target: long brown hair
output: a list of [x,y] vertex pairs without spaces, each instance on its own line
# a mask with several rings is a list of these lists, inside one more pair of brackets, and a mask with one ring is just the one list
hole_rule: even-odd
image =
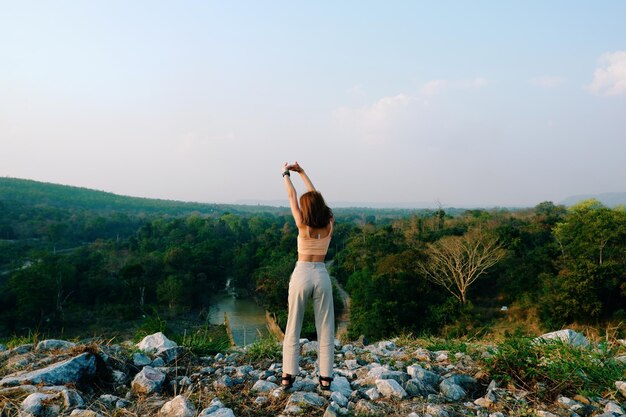
[[310,191],[301,195],[300,200],[300,208],[302,213],[303,223],[310,227],[317,228],[323,228],[327,226],[333,216],[332,210],[327,206],[320,192],[316,191]]

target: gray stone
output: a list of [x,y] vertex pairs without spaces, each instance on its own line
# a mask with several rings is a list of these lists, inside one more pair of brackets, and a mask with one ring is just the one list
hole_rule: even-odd
[[185,397],[180,394],[170,401],[165,403],[159,412],[158,417],[194,417],[196,412],[194,405]]
[[385,397],[395,398],[402,399],[408,397],[407,393],[397,381],[393,379],[380,379],[375,381],[376,387],[381,394]]
[[300,379],[296,380],[293,384],[293,388],[289,391],[296,391],[315,392],[317,388],[317,384],[314,381],[307,377],[308,378]]
[[419,348],[413,353],[413,357],[418,360],[424,362],[430,362],[431,360],[432,354],[429,350],[421,348]]
[[132,359],[134,365],[138,367],[143,367],[149,365],[152,361],[152,359],[143,353],[137,352],[133,354]]
[[63,399],[64,407],[67,409],[79,408],[84,407],[85,403],[82,397],[77,390],[70,389],[64,389],[61,393]]
[[60,406],[52,402],[52,400],[58,397],[58,394],[33,393],[24,399],[21,405],[21,410],[26,413],[36,416],[55,415],[60,412]]
[[536,413],[539,417],[559,417],[559,416],[548,411],[542,410],[536,411]]
[[544,334],[534,339],[535,342],[557,340],[569,345],[576,347],[587,347],[589,344],[589,342],[585,336],[570,329],[566,329],[557,331]]
[[232,409],[228,408],[220,408],[210,413],[205,413],[204,410],[197,416],[199,417],[235,417],[235,415]]
[[33,345],[31,344],[24,344],[26,345],[21,345],[9,350],[3,351],[0,352],[0,360],[4,360],[12,356],[17,355],[21,355],[32,351],[33,349]]
[[212,385],[216,388],[230,388],[236,385],[235,381],[227,375],[223,375],[217,380]]
[[175,346],[169,348],[160,350],[158,354],[160,358],[164,361],[165,364],[169,364],[175,361],[179,358],[183,356],[185,349],[184,347]]
[[35,350],[39,352],[45,352],[55,350],[69,350],[77,345],[75,343],[61,340],[49,339],[39,342],[36,347]]
[[56,363],[45,368],[25,373],[13,374],[6,377],[0,381],[0,387],[7,386],[14,386],[22,384],[31,384],[36,385],[40,384],[47,385],[61,385],[78,383],[95,376],[96,368],[96,360],[94,355],[90,353],[83,353],[81,355]]
[[279,387],[278,386],[278,385],[274,383],[262,380],[257,380],[259,381],[256,381],[252,388],[253,393],[254,392],[266,392],[271,391]]
[[145,366],[134,378],[131,385],[131,389],[133,393],[147,395],[157,392],[161,390],[166,379],[166,375],[160,371],[149,366]]
[[0,388],[0,396],[9,397],[22,396],[26,396],[30,394],[34,393],[38,391],[36,386],[30,385],[22,385],[20,386],[11,387],[5,388]]
[[609,401],[605,406],[603,411],[606,413],[608,412],[613,413],[620,415],[622,415],[626,414],[626,413],[622,407],[618,404],[612,401]]
[[110,409],[114,409],[117,403],[121,398],[114,395],[108,394],[104,394],[99,397],[99,401],[103,404],[104,404],[106,408]]
[[341,414],[339,414],[339,410],[334,406],[332,404],[328,406],[324,413],[322,417],[337,417]]
[[177,346],[177,344],[166,337],[162,332],[159,332],[154,334],[146,336],[142,341],[137,344],[137,347],[141,350],[145,352],[150,353],[160,352],[167,349],[172,348]]
[[407,367],[407,372],[413,379],[417,379],[421,381],[425,384],[433,387],[440,383],[441,377],[437,374],[433,372],[424,369],[418,365],[414,365]]
[[449,378],[442,381],[439,385],[440,393],[447,399],[451,401],[458,401],[465,397],[466,393],[464,389],[458,384],[454,383],[453,379]]
[[302,355],[305,356],[308,354],[312,353],[316,353],[318,350],[318,342],[316,341],[312,341],[314,342],[309,342],[305,343],[302,347]]
[[364,393],[365,397],[373,401],[373,400],[377,400],[381,396],[379,391],[375,388],[369,388],[371,389],[367,389]]
[[32,353],[29,352],[24,354],[16,355],[9,357],[5,364],[5,369],[9,371],[16,371],[26,367],[34,363],[36,358],[36,356]]
[[103,415],[94,411],[90,410],[76,409],[77,410],[73,410],[69,417],[104,417]]
[[346,407],[348,404],[349,400],[340,392],[336,391],[331,394],[330,399],[330,400],[335,402],[336,403],[341,407]]
[[469,375],[461,374],[457,374],[448,378],[458,385],[462,387],[464,390],[469,391],[473,390],[477,384],[477,380]]
[[159,357],[156,357],[150,364],[151,367],[156,368],[164,367],[166,364],[163,358]]
[[433,404],[428,404],[426,408],[426,413],[429,414],[434,417],[449,417],[449,414],[442,406]]
[[340,376],[335,376],[334,380],[331,382],[330,389],[333,392],[339,392],[345,397],[349,399],[352,393],[352,389],[350,383],[347,378]]
[[356,403],[354,410],[357,415],[376,415],[380,413],[380,411],[378,407],[366,400],[362,399]]
[[8,350],[6,346],[2,344],[0,344],[0,352],[3,352]]
[[267,397],[263,396],[258,396],[260,397],[255,398],[254,402],[260,405],[266,403],[269,399]]
[[615,388],[620,391],[621,394],[625,397],[626,397],[626,382],[622,381],[616,381],[615,384]]
[[416,379],[410,379],[404,384],[404,388],[408,395],[411,397],[421,396],[425,398],[430,394],[436,394],[437,392],[433,386],[425,384],[422,380]]
[[119,386],[124,385],[128,382],[129,376],[125,373],[121,371],[117,370],[112,370],[111,375],[113,382]]
[[303,405],[308,405],[318,407],[325,405],[326,401],[324,398],[315,393],[307,392],[294,392],[289,398],[287,402],[287,406],[294,405],[300,406]]

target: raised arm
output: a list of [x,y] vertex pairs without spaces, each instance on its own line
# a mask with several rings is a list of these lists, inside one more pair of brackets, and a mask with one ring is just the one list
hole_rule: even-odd
[[297,160],[294,164],[289,166],[288,169],[299,173],[304,183],[307,188],[307,191],[316,191],[315,187],[314,186],[308,176],[302,168],[298,163]]
[[287,191],[289,201],[292,214],[294,218],[296,224],[299,228],[303,224],[302,214],[298,202],[298,198],[297,193],[294,187],[289,174],[290,167],[286,162],[283,167],[283,179],[285,187]]

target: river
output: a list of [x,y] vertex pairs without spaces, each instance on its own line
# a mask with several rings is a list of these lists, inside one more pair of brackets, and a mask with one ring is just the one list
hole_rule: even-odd
[[213,298],[210,313],[209,321],[213,324],[224,324],[224,314],[227,315],[230,325],[235,343],[239,346],[244,346],[251,343],[260,338],[268,335],[268,331],[265,316],[265,310],[249,298],[236,298],[232,291],[228,291],[228,283],[227,290],[220,293]]

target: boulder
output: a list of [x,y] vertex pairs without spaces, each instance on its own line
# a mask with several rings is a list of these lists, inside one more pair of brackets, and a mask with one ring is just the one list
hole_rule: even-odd
[[576,347],[587,347],[589,344],[589,342],[585,336],[570,329],[566,329],[557,331],[544,334],[534,339],[535,342],[557,340],[569,345]]
[[76,409],[77,410],[73,410],[69,417],[104,417],[103,415],[94,411],[88,410]]
[[148,356],[143,353],[137,352],[133,354],[132,359],[134,365],[140,368],[151,364],[152,360],[149,356]]
[[466,396],[466,392],[460,385],[456,384],[452,378],[448,378],[443,381],[439,384],[440,393],[447,399],[455,402],[460,400]]
[[307,392],[294,392],[289,398],[287,402],[287,407],[292,405],[303,406],[301,405],[319,407],[326,405],[326,400],[322,397],[315,393]]
[[161,390],[166,378],[166,375],[160,371],[149,366],[145,366],[134,378],[131,385],[131,389],[133,393],[146,395],[158,392]]
[[160,352],[177,346],[177,344],[166,337],[162,332],[159,332],[154,334],[146,336],[141,342],[136,345],[141,350],[148,353],[160,353]]
[[407,393],[397,381],[393,379],[380,379],[375,381],[376,387],[381,394],[385,397],[402,399],[408,397]]
[[278,386],[278,385],[274,383],[263,380],[259,380],[257,381],[256,381],[252,388],[253,393],[254,392],[266,392],[271,391],[279,387]]
[[9,375],[0,381],[0,387],[7,386],[14,386],[24,384],[62,385],[79,383],[94,377],[96,372],[96,360],[94,355],[86,352],[78,356],[62,361],[41,369],[25,373]]
[[69,350],[77,345],[72,342],[60,340],[53,339],[49,339],[39,342],[36,347],[34,351],[41,352],[45,352],[55,350]]
[[55,416],[59,414],[61,409],[60,405],[53,402],[54,399],[58,398],[58,394],[33,393],[24,399],[21,405],[21,409],[23,413],[35,416]]
[[194,405],[186,398],[181,395],[179,395],[170,401],[165,403],[158,413],[158,417],[194,417],[196,412]]
[[351,385],[347,378],[340,376],[335,376],[330,386],[330,390],[333,392],[340,392],[345,398],[350,398],[352,391]]

